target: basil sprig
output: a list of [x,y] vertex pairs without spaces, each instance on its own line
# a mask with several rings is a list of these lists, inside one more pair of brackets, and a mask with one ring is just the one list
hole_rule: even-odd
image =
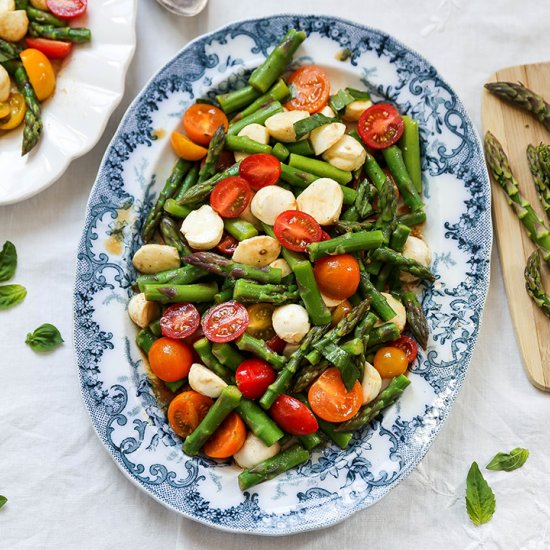
[[12,278],[15,273],[17,265],[17,255],[15,246],[10,241],[6,241],[3,246],[2,250],[0,252],[0,281],[6,281]]
[[486,467],[488,470],[503,471],[509,472],[520,468],[526,461],[529,455],[529,450],[522,448],[516,448],[508,453],[498,452]]
[[488,522],[492,517],[495,511],[496,504],[495,497],[493,492],[481,473],[477,463],[473,462],[467,476],[466,485],[466,506],[468,514],[473,523],[478,526]]
[[58,329],[53,324],[45,323],[37,328],[34,332],[28,333],[25,342],[27,344],[35,351],[39,352],[50,351],[63,343],[64,341]]
[[7,503],[8,499],[4,496],[0,495],[0,508],[1,508]]

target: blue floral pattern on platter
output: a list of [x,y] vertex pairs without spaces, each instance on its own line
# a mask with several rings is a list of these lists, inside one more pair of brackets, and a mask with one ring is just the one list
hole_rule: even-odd
[[[423,457],[445,420],[465,376],[477,336],[489,280],[489,261],[492,237],[489,186],[478,136],[458,97],[427,61],[385,33],[334,17],[282,15],[232,24],[191,42],[153,78],[129,108],[106,153],[89,200],[84,229],[79,248],[74,298],[75,347],[84,400],[98,435],[124,473],[157,500],[187,517],[224,530],[269,535],[279,535],[325,527],[375,503],[409,474]],[[125,311],[135,273],[131,259],[140,242],[141,212],[151,206],[174,161],[167,139],[186,107],[196,98],[243,86],[250,70],[259,64],[290,26],[304,29],[310,36],[297,53],[296,64],[314,62],[325,66],[334,85],[365,86],[377,97],[393,102],[420,122],[423,153],[423,172],[428,218],[424,234],[434,252],[435,285],[422,289],[422,300],[432,330],[428,350],[420,353],[411,374],[412,383],[401,400],[368,428],[356,433],[346,451],[330,445],[314,453],[310,461],[298,468],[242,494],[237,485],[237,467],[183,455],[179,439],[167,424],[164,410],[155,397],[142,356],[134,342],[136,331]],[[337,60],[342,49],[353,52],[345,62]]]

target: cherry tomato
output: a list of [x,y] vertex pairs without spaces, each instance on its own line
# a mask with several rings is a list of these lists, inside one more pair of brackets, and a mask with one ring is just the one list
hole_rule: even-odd
[[284,105],[288,110],[304,110],[313,113],[322,109],[328,102],[330,90],[330,82],[328,77],[322,69],[314,65],[308,65],[298,69],[288,78],[288,83],[293,91],[293,98]]
[[39,101],[43,101],[53,94],[56,80],[52,65],[47,57],[40,50],[29,48],[22,51],[20,55],[23,65],[28,75],[31,84]]
[[210,203],[213,209],[224,218],[236,218],[246,209],[252,199],[253,195],[251,188],[246,180],[237,176],[231,176],[220,181],[215,187],[210,196]]
[[218,128],[223,125],[226,132],[228,128],[228,120],[225,114],[217,107],[207,104],[193,104],[188,108],[183,117],[183,123],[186,133],[192,141],[200,145],[208,145],[212,137]]
[[274,382],[276,378],[275,370],[264,360],[256,358],[244,360],[236,370],[235,378],[237,386],[245,398],[253,400],[260,398],[265,392],[268,386]]
[[184,135],[179,132],[174,131],[171,135],[171,144],[174,151],[179,157],[185,160],[194,161],[199,160],[206,156],[207,152],[207,149],[194,143]]
[[292,435],[307,435],[318,431],[318,423],[313,413],[300,401],[288,395],[283,394],[279,396],[273,404],[269,411],[274,421],[286,432]]
[[63,19],[72,19],[80,16],[85,13],[87,6],[87,0],[47,0],[47,8],[56,16]]
[[10,116],[0,125],[0,130],[10,130],[15,128],[23,122],[26,112],[26,103],[24,97],[18,93],[11,93],[7,104],[9,109],[8,115]]
[[408,336],[401,336],[401,337],[392,342],[388,343],[387,346],[397,348],[402,350],[406,355],[408,363],[412,363],[416,359],[418,350],[417,342]]
[[311,216],[307,213],[295,210],[288,210],[278,215],[273,228],[276,236],[281,245],[288,249],[299,252],[304,252],[309,244],[320,241],[322,234],[322,229],[318,222]]
[[203,447],[204,453],[211,458],[220,459],[225,459],[230,457],[240,450],[246,439],[246,427],[240,416],[236,412],[231,412],[208,440]]
[[190,303],[175,304],[167,308],[160,320],[160,325],[163,336],[171,338],[185,338],[193,334],[199,326],[200,322],[200,315],[196,307]]
[[187,376],[193,362],[193,355],[189,346],[180,340],[173,339],[165,337],[161,337],[153,343],[148,354],[149,362],[151,369],[156,376],[162,380],[168,382],[178,381]]
[[356,381],[351,391],[347,391],[342,380],[339,370],[335,367],[331,367],[322,373],[320,377],[313,383],[308,392],[308,400],[312,410],[316,415],[325,420],[331,422],[343,422],[353,417],[361,407],[363,399],[363,391],[360,383]]
[[353,309],[352,304],[346,299],[336,306],[332,312],[331,317],[331,322],[332,326],[336,326],[343,318],[348,313]]
[[326,241],[331,239],[332,238],[326,231],[322,229],[322,232],[320,241]]
[[207,311],[202,320],[202,326],[204,333],[208,340],[219,343],[223,343],[235,340],[243,334],[248,326],[249,320],[248,312],[243,305],[235,301],[229,301],[217,305]]
[[281,172],[281,163],[274,155],[258,153],[250,155],[243,159],[239,167],[239,175],[246,180],[247,180],[253,190],[258,190],[264,187],[275,184],[279,179]]
[[282,354],[287,343],[278,336],[276,335],[269,339],[266,343],[266,345],[273,351],[279,354]]
[[384,149],[396,143],[402,135],[404,128],[403,120],[396,109],[391,104],[379,103],[373,105],[365,110],[360,116],[357,129],[363,142],[369,147],[373,149]]
[[175,433],[179,436],[185,438],[193,432],[204,418],[213,403],[212,399],[197,392],[190,390],[178,394],[170,403],[167,414],[169,423]]
[[28,47],[40,51],[50,59],[62,59],[66,57],[71,53],[73,45],[69,42],[40,38],[26,37],[25,41]]
[[273,337],[275,333],[272,324],[272,317],[274,309],[273,305],[268,303],[258,303],[252,305],[247,308],[249,316],[249,324],[246,331],[250,335],[263,340],[267,340]]
[[376,353],[374,358],[373,365],[379,373],[382,378],[392,378],[404,373],[407,369],[408,365],[407,356],[405,352],[396,347],[381,347]]
[[327,296],[336,300],[341,299],[346,299],[353,295],[357,290],[360,279],[360,272],[357,260],[351,254],[344,254],[333,256],[326,256],[316,261],[314,265],[314,276],[321,292]]
[[238,245],[238,241],[232,236],[226,233],[224,233],[220,242],[216,247],[217,250],[223,254],[231,256],[234,252]]

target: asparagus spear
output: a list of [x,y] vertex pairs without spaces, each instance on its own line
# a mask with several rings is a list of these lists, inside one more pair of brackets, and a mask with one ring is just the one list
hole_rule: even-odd
[[289,158],[289,166],[296,169],[322,177],[327,177],[333,179],[344,186],[352,180],[352,176],[351,172],[348,172],[335,167],[327,162],[295,154],[291,154]]
[[[287,143],[286,146],[290,154],[301,155],[299,156],[310,157],[315,156],[315,153],[311,144],[308,139],[304,139],[293,143]],[[302,119],[304,120],[308,120],[313,117],[308,117],[308,119]]]
[[261,153],[270,154],[272,151],[272,146],[260,143],[248,137],[244,136],[228,135],[226,139],[226,148],[231,151],[237,151],[249,154],[254,154]]
[[251,352],[260,358],[268,362],[277,370],[281,370],[286,365],[286,358],[276,353],[268,347],[265,341],[255,338],[245,332],[236,342],[236,344],[239,350]]
[[91,32],[89,28],[61,27],[56,27],[52,25],[43,25],[36,23],[30,23],[28,31],[31,36],[36,37],[40,37],[55,40],[67,41],[75,43],[85,43],[91,41]]
[[354,205],[361,219],[364,219],[371,215],[374,211],[372,204],[372,202],[376,195],[376,188],[371,184],[367,178],[363,178],[359,183]]
[[232,121],[237,121],[256,112],[274,101],[278,101],[280,102],[284,100],[290,95],[290,91],[283,79],[279,79],[266,93],[258,97],[247,107],[233,118]]
[[392,322],[388,322],[373,328],[369,334],[368,345],[368,349],[378,345],[390,341],[395,340],[400,337],[400,332],[398,327]]
[[380,230],[364,231],[345,234],[325,241],[312,243],[308,247],[309,258],[312,262],[324,256],[338,254],[342,254],[351,252],[375,249],[383,245],[384,239],[384,233]]
[[176,199],[167,199],[165,203],[163,208],[165,212],[176,218],[179,218],[183,219],[187,217],[193,209],[189,207],[185,206],[181,206],[178,204]]
[[506,101],[519,107],[531,113],[550,131],[550,105],[545,101],[543,97],[539,95],[527,88],[522,83],[506,82],[485,83],[485,88],[495,95]]
[[392,380],[386,389],[382,391],[375,401],[362,407],[354,417],[347,421],[334,428],[336,432],[345,432],[354,431],[367,425],[384,409],[395,403],[409,384],[410,380],[405,375],[400,375],[392,379]]
[[420,279],[424,279],[430,281],[434,281],[435,277],[428,268],[412,259],[406,257],[390,248],[384,247],[380,247],[372,251],[371,256],[372,259],[390,263],[396,266],[401,270],[410,273]]
[[309,387],[324,371],[330,367],[330,365],[327,360],[322,360],[314,365],[308,364],[302,367],[299,371],[292,389],[292,393],[298,393],[303,391]]
[[548,181],[550,181],[550,145],[540,144],[537,148],[537,152],[538,158],[541,168],[544,172]]
[[[286,147],[282,143],[278,142],[273,146],[271,154],[272,153],[280,162],[284,162],[288,157],[290,153]],[[281,178],[282,180],[282,175]]]
[[136,339],[136,343],[143,351],[147,355],[153,344],[158,338],[148,329],[143,329],[138,332]]
[[402,136],[399,141],[399,147],[401,148],[405,165],[413,183],[414,187],[419,195],[422,196],[422,186],[421,163],[419,129],[418,122],[406,115],[402,117],[404,124],[404,131]]
[[231,235],[239,241],[243,241],[244,240],[258,235],[258,230],[250,223],[244,220],[237,218],[224,218],[224,227],[225,231]]
[[234,112],[248,105],[261,95],[254,87],[249,85],[234,91],[224,94],[215,96],[222,109],[226,113]]
[[409,213],[402,215],[397,219],[398,223],[406,225],[410,227],[424,223],[426,220],[426,213],[422,210],[417,211]]
[[250,429],[265,445],[270,446],[281,439],[285,434],[270,417],[253,401],[242,398],[236,410]]
[[[4,62],[16,60],[19,60],[19,55],[23,49],[19,45],[5,40],[0,37],[0,62]],[[12,72],[7,68],[8,72]],[[15,71],[15,68],[12,70]]]
[[238,162],[225,170],[213,176],[207,180],[191,187],[179,197],[178,202],[179,205],[184,205],[203,201],[207,198],[218,183],[224,179],[231,176],[235,176],[239,174],[239,164]]
[[230,123],[228,131],[228,135],[236,135],[245,127],[253,123],[262,124],[273,115],[283,111],[282,105],[277,101],[273,101],[262,108],[241,119]]
[[164,303],[192,302],[196,303],[201,302],[211,302],[218,291],[218,285],[214,282],[207,283],[180,285],[145,284],[144,290],[147,301],[154,301]]
[[56,17],[51,13],[28,5],[25,9],[27,13],[28,18],[31,22],[53,27],[67,27],[67,22]]
[[162,331],[160,323],[160,319],[157,319],[153,321],[148,325],[148,329],[153,333],[153,335],[159,338],[162,336]]
[[542,144],[535,148],[530,143],[527,148],[527,156],[530,169],[537,192],[540,203],[550,221],[550,178],[543,169],[539,159],[538,151],[542,148],[549,147]]
[[227,367],[234,372],[245,359],[246,358],[236,350],[228,343],[212,343],[212,353],[217,360],[223,365]]
[[222,123],[214,133],[208,147],[208,151],[205,158],[205,162],[199,173],[198,181],[202,182],[210,178],[216,174],[216,167],[225,144],[225,129]]
[[242,279],[236,281],[233,292],[233,299],[243,303],[271,303],[279,305],[291,302],[295,302],[299,300],[300,296],[297,286],[276,285],[270,284],[258,284]]
[[231,412],[239,405],[242,395],[236,386],[227,385],[222,391],[219,397],[214,403],[204,418],[198,426],[186,439],[183,445],[183,450],[187,455],[192,456],[197,455],[202,447]]
[[335,222],[333,227],[341,233],[346,233],[364,231],[371,231],[374,227],[374,222],[366,221],[361,222],[355,221],[351,221],[339,220]]
[[210,252],[196,252],[183,258],[184,263],[199,267],[214,274],[235,279],[244,278],[251,279],[263,283],[272,283],[276,284],[280,283],[282,273],[280,269],[276,268],[266,267],[260,268],[232,261],[220,255]]
[[192,345],[205,366],[207,367],[227,383],[231,382],[231,373],[216,357],[213,353],[210,342],[207,338],[201,338]]
[[371,300],[371,307],[380,318],[384,321],[388,321],[396,316],[396,312],[391,308],[386,299],[375,287],[370,280],[368,275],[365,270],[363,263],[359,261],[360,271],[361,269],[359,288],[362,294],[366,299],[368,296]]
[[508,159],[501,145],[495,137],[488,131],[485,136],[485,151],[487,164],[495,181],[499,184],[506,194],[508,202],[514,210],[525,227],[530,238],[539,248],[543,254],[543,258],[550,266],[550,233],[542,221],[533,209],[531,205],[521,194],[519,190],[519,186],[511,171]]
[[166,216],[163,216],[160,222],[160,230],[166,245],[172,246],[177,249],[179,255],[182,260],[190,254],[191,254],[191,250],[185,241],[183,236],[176,225],[173,219]]
[[405,203],[410,207],[412,211],[422,210],[424,205],[420,196],[416,189],[406,168],[401,151],[395,144],[381,151],[383,156],[393,176]]
[[526,283],[526,288],[529,295],[546,316],[550,317],[550,296],[545,293],[541,278],[541,272],[540,257],[538,252],[536,249],[528,259],[524,274]]
[[306,34],[302,31],[291,28],[262,64],[253,71],[249,79],[249,84],[259,91],[265,93],[276,80],[280,78],[299,46],[306,39]]
[[411,331],[423,349],[426,349],[429,335],[429,328],[424,311],[414,292],[409,291],[402,294],[401,298],[406,311],[408,325]]
[[205,270],[191,265],[187,265],[180,268],[165,271],[153,274],[144,274],[139,276],[136,281],[140,291],[143,292],[146,284],[175,285],[184,285],[194,282],[209,273]]
[[[174,196],[173,200],[179,207],[179,201],[182,196],[192,187],[197,183],[199,175],[200,170],[200,166],[198,163],[194,163],[189,170],[177,192]],[[165,210],[172,214],[174,213],[169,211],[166,207],[168,202],[173,199],[170,199],[165,203]],[[175,214],[179,217],[186,217],[190,211],[190,209],[186,214],[182,215]],[[180,208],[184,208],[181,205]]]

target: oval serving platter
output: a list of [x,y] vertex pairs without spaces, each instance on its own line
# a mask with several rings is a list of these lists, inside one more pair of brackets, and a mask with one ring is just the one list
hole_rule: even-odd
[[[74,338],[82,392],[93,424],[104,446],[127,476],[161,503],[189,518],[224,530],[269,535],[281,535],[329,526],[378,501],[410,473],[426,453],[447,416],[465,376],[478,333],[489,281],[489,262],[492,237],[489,185],[478,136],[458,97],[428,61],[385,33],[334,17],[281,15],[231,24],[190,43],[153,77],[129,108],[106,153],[89,200],[83,235],[79,247],[74,300]],[[141,213],[150,207],[175,161],[168,136],[178,126],[182,113],[195,99],[243,85],[250,70],[257,66],[290,27],[304,29],[309,36],[295,56],[294,64],[318,63],[328,71],[334,90],[341,86],[367,87],[376,98],[389,100],[420,122],[423,150],[423,169],[428,218],[424,233],[434,252],[435,285],[422,289],[422,300],[432,330],[427,352],[421,352],[410,375],[412,383],[401,399],[370,427],[355,435],[345,452],[331,445],[313,454],[311,462],[241,494],[237,483],[238,467],[183,455],[179,438],[172,432],[146,374],[146,366],[134,340],[136,332],[125,310],[136,275],[130,259],[140,244]],[[342,62],[342,50],[350,49],[352,55]]]

